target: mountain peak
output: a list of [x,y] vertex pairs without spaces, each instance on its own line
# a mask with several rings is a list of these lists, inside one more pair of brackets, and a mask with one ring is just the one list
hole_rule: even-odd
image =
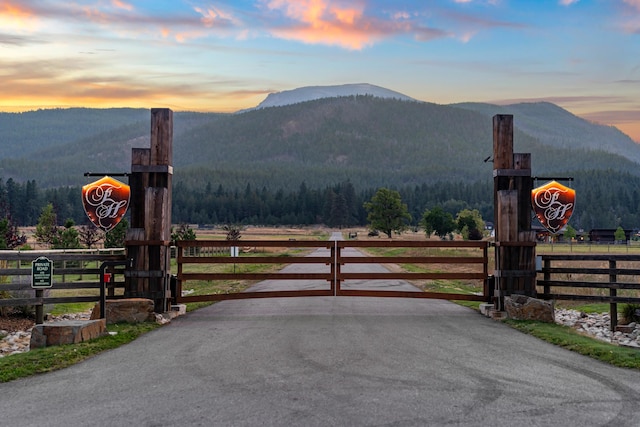
[[329,86],[308,86],[269,94],[266,99],[259,104],[255,109],[289,105],[309,101],[325,98],[341,97],[363,95],[369,95],[381,98],[389,98],[408,101],[416,101],[416,100],[401,93],[377,86],[365,83],[358,84],[349,84]]

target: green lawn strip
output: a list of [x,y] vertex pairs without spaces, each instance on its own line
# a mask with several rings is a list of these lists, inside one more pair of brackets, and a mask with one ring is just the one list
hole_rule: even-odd
[[[560,303],[556,303],[556,308],[559,308],[578,311],[583,312],[587,314],[591,314],[608,313],[610,310],[610,305],[607,303],[597,303],[585,304],[582,302],[577,301],[575,302],[563,301]],[[619,312],[623,304],[618,304],[618,310]]]
[[601,341],[579,334],[569,327],[556,324],[532,321],[507,320],[504,322],[518,330],[550,343],[566,349],[601,361],[619,367],[635,369],[640,369],[640,350],[626,347],[622,347]]
[[53,307],[49,313],[55,316],[59,316],[64,314],[75,313],[81,313],[86,312],[90,310],[94,307],[96,303],[88,303],[62,303],[53,305]]
[[[634,369],[640,369],[640,350],[632,348],[618,346],[579,334],[571,328],[561,325],[541,322],[527,321],[506,320],[505,323],[523,332],[542,340],[558,346],[615,366]],[[465,293],[473,293],[476,289],[459,281],[433,281],[425,284],[425,289],[436,292]],[[563,303],[560,307],[590,313],[601,313],[609,311],[609,304],[567,304]],[[454,301],[458,304],[479,311],[480,302],[468,301]],[[412,265],[401,265],[404,270],[412,272],[429,271],[420,266]],[[401,255],[400,253],[390,254],[386,251],[375,251],[381,254],[385,252],[386,256]]]
[[0,382],[7,382],[21,378],[62,369],[105,351],[119,347],[132,341],[144,334],[159,327],[154,321],[135,324],[120,323],[107,326],[108,331],[117,333],[81,343],[35,349],[22,353],[0,358]]

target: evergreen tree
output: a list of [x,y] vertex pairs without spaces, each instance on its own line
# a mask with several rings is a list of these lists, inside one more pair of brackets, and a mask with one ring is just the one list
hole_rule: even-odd
[[51,246],[52,246],[58,235],[57,217],[52,204],[50,203],[43,207],[36,228],[34,235],[37,242]]
[[347,202],[343,194],[335,194],[332,200],[329,217],[327,221],[327,225],[334,227],[340,227],[348,225],[348,218],[349,216]]
[[109,231],[105,233],[104,242],[104,248],[123,248],[125,245],[126,234],[129,224],[126,218],[123,218],[114,228]]
[[576,237],[577,235],[576,231],[571,225],[567,225],[565,230],[564,233],[564,238],[568,240],[569,242],[573,241]]
[[53,245],[52,245],[54,249],[77,249],[81,247],[79,237],[79,233],[75,226],[75,222],[71,219],[66,219],[63,229],[58,229],[58,233],[53,240]]

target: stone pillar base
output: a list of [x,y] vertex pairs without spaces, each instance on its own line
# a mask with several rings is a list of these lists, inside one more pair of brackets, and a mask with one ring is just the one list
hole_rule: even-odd
[[[106,318],[107,324],[112,324],[121,322],[134,323],[139,323],[149,321],[155,321],[154,306],[154,301],[149,299],[141,298],[128,298],[128,299],[106,300]],[[91,315],[91,319],[98,319],[101,317],[100,308],[100,304],[96,303]]]
[[511,295],[504,298],[505,311],[510,319],[521,320],[533,320],[550,323],[555,323],[555,310],[553,301],[546,301],[537,299],[524,295]]
[[103,336],[107,334],[105,318],[95,320],[73,320],[54,322],[47,324],[41,324],[34,326],[31,333],[30,348],[32,349],[58,345],[79,343]]

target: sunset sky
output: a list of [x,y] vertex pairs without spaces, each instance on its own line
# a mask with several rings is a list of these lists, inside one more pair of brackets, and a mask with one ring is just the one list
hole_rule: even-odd
[[214,0],[0,0],[0,111],[19,111],[58,107],[167,107],[177,110],[229,112],[255,106],[270,93],[305,86],[369,83],[397,91],[420,100],[444,104],[469,101],[499,103],[550,101],[588,120],[616,126],[640,143],[640,0]]

